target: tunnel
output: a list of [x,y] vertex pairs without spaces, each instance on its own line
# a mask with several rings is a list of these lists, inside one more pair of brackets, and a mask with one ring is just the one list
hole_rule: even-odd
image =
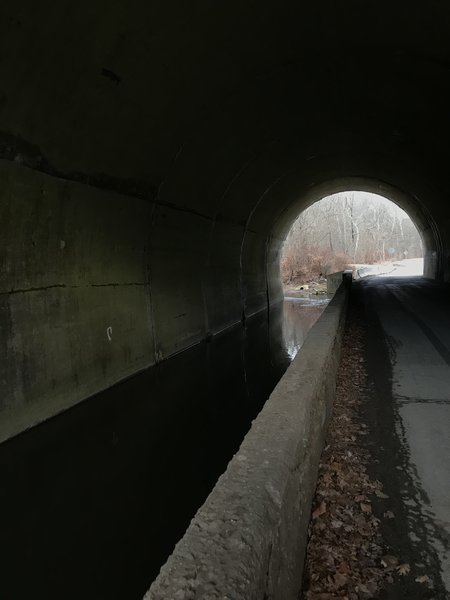
[[[21,580],[22,598],[34,587],[38,594],[60,594],[65,579],[48,587],[52,568],[74,577],[74,559],[63,530],[75,504],[84,507],[66,531],[69,538],[80,528],[88,529],[102,510],[99,504],[90,515],[89,486],[94,486],[105,507],[112,488],[122,497],[114,473],[125,480],[133,463],[135,481],[144,478],[143,454],[157,452],[148,439],[175,438],[187,443],[180,423],[172,430],[176,413],[182,421],[196,415],[195,389],[205,377],[215,378],[210,347],[229,334],[242,340],[255,322],[261,347],[269,346],[270,311],[283,301],[279,270],[280,249],[293,221],[303,209],[329,194],[350,189],[379,193],[398,204],[414,221],[424,242],[424,274],[440,282],[450,281],[450,213],[448,194],[450,76],[449,7],[443,2],[262,2],[119,2],[25,1],[0,8],[0,187],[1,461],[5,484],[0,501],[13,513],[6,538],[15,548],[2,562],[18,582],[21,558],[35,581]],[[264,383],[255,404],[235,402],[229,445],[232,454],[280,373],[273,371]],[[226,370],[240,370],[240,385],[250,378],[248,361],[232,343]],[[65,596],[102,597],[95,587],[94,555],[85,566],[92,593],[74,583]],[[61,530],[46,543],[46,523],[34,524],[56,513]],[[141,597],[156,574],[145,573],[130,597]],[[34,530],[32,550],[22,549],[20,537]],[[190,375],[189,395],[179,366],[186,358]],[[112,510],[102,526],[129,518]],[[156,367],[166,373],[163,387],[153,381]],[[132,391],[136,375],[151,392]],[[210,475],[212,483],[229,458],[229,453]],[[74,555],[91,541],[79,538]],[[122,438],[121,428],[129,450],[118,454]],[[175,485],[172,492],[178,503],[182,493]],[[181,535],[191,512],[178,525]],[[133,547],[132,533],[122,544]],[[75,479],[61,473],[74,468]]]

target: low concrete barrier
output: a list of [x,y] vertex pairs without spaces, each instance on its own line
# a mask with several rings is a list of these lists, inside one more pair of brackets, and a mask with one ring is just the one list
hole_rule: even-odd
[[337,290],[341,284],[343,280],[343,275],[344,271],[339,271],[334,273],[326,275],[327,289],[327,294],[334,294]]
[[245,438],[239,450],[199,511],[146,595],[144,600],[297,600],[301,585],[307,531],[320,458],[335,392],[335,384],[345,318],[348,290],[347,286],[341,285],[337,293],[309,334],[303,346],[273,392]]

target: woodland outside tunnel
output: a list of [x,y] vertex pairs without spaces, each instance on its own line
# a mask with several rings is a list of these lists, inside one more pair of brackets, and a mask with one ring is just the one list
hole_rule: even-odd
[[0,210],[1,438],[4,448],[17,438],[24,465],[34,427],[147,368],[176,357],[233,328],[244,328],[247,321],[281,300],[278,270],[280,244],[300,210],[325,195],[346,189],[375,191],[398,203],[414,220],[424,241],[425,276],[450,281],[450,213],[448,194],[450,75],[449,9],[446,3],[376,2],[228,2],[224,4],[172,2],[30,2],[0,8]]

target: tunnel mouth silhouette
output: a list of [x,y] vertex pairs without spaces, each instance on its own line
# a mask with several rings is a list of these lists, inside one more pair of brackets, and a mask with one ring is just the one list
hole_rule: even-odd
[[[287,235],[281,251],[281,276],[285,294],[298,292],[319,295],[327,291],[327,279],[332,273],[335,280],[338,271],[352,270],[354,280],[376,275],[407,276],[423,276],[423,239],[414,221],[398,204],[379,194],[363,191],[346,190],[325,197],[312,203],[298,215]],[[334,288],[330,281],[328,286],[333,293]]]
[[284,296],[283,311],[283,324],[284,340],[289,357],[293,360],[305,341],[310,329],[321,316],[343,279],[343,272],[351,271],[353,280],[363,280],[368,277],[394,277],[401,282],[423,275],[423,240],[415,223],[401,207],[384,196],[365,191],[346,190],[316,200],[300,213],[289,231],[281,250],[280,261],[280,273]]
[[[421,198],[398,187],[375,178],[354,176],[325,179],[318,183],[310,184],[306,189],[298,190],[296,194],[275,220],[272,228],[270,241],[271,247],[269,256],[277,258],[268,263],[268,279],[271,298],[281,300],[283,295],[282,291],[280,263],[285,241],[294,223],[300,214],[310,207],[324,198],[340,193],[351,192],[374,194],[388,200],[404,211],[411,220],[419,235],[422,243],[423,257],[423,276],[439,279],[441,275],[443,266],[443,243],[438,226],[426,206],[426,202]],[[285,178],[292,178],[293,174],[289,173]]]

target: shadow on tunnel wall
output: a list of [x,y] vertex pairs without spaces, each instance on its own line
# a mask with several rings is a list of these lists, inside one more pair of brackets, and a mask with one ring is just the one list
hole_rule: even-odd
[[238,448],[253,419],[259,411],[288,364],[281,340],[281,303],[272,309],[271,318],[263,311],[226,333],[217,336],[105,391],[1,445],[0,450],[2,533],[2,555],[1,597],[16,600],[28,598],[139,599],[145,592],[229,461]]

